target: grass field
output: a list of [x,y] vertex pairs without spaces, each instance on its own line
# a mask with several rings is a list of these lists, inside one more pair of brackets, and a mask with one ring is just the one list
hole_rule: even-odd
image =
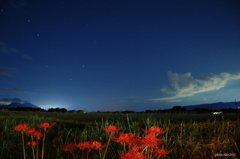
[[[163,158],[170,158],[175,159],[182,158],[186,159],[193,158],[240,158],[240,123],[239,114],[223,114],[215,116],[211,114],[133,114],[89,113],[60,113],[38,112],[28,112],[6,111],[0,111],[0,158],[12,159],[23,158],[22,142],[21,133],[14,130],[13,127],[23,123],[36,128],[40,123],[48,122],[54,125],[47,130],[45,144],[44,159],[64,159],[73,158],[71,153],[63,151],[64,146],[68,144],[78,144],[79,142],[94,141],[98,141],[106,145],[110,136],[102,128],[107,128],[110,124],[122,129],[114,136],[117,137],[123,133],[132,133],[140,137],[147,136],[142,130],[146,130],[152,126],[157,126],[168,132],[158,137],[163,138],[165,142],[162,146],[165,150],[172,150],[172,153]],[[110,141],[105,158],[116,159],[120,158],[121,154],[124,150],[124,146],[113,141]],[[102,150],[98,150],[90,151],[77,149],[72,151],[77,158],[103,158],[106,147]],[[34,158],[32,154],[32,147],[26,144],[32,139],[28,135],[24,135],[26,158]],[[158,158],[149,155],[148,158]],[[39,139],[39,144],[42,142]],[[39,159],[41,155],[39,152]]]

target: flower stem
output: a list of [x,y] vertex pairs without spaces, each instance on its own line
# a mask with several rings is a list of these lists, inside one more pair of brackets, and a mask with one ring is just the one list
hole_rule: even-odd
[[23,154],[23,158],[26,159],[25,148],[24,144],[25,146],[24,139],[24,133],[25,132],[21,131],[22,135],[22,142]]
[[71,150],[70,152],[72,155],[74,159],[77,159],[73,152]]
[[105,159],[106,153],[110,144],[110,143],[112,136],[114,133],[111,132],[108,140],[104,154],[102,159]]
[[37,143],[36,147],[37,145],[36,150],[36,159],[38,159],[38,143],[39,143],[37,138]]
[[[35,157],[34,146],[32,146],[32,151],[33,159],[35,159]],[[33,143],[33,136],[31,136],[31,140]]]
[[42,145],[42,155],[41,159],[44,159],[44,146],[46,133],[46,128],[44,128],[43,142]]

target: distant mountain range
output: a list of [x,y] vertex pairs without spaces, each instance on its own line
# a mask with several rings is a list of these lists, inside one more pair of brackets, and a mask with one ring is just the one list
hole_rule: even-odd
[[237,102],[220,102],[216,103],[206,104],[193,105],[183,106],[183,107],[187,109],[185,110],[201,109],[219,110],[222,109],[230,109],[228,108],[236,109],[240,107],[240,103],[239,101]]
[[[203,109],[218,110],[223,109],[227,109],[231,108],[233,109],[240,108],[240,101],[236,102],[222,102],[207,104],[192,105],[184,106],[182,107],[186,108],[186,110]],[[5,105],[0,105],[0,108],[8,108],[8,109],[20,107],[37,108],[41,108],[31,103],[27,102],[12,102],[11,104]]]
[[18,102],[12,102],[11,104],[7,105],[0,105],[0,108],[8,108],[8,109],[20,107],[37,108],[41,108],[31,103],[27,102],[22,103]]

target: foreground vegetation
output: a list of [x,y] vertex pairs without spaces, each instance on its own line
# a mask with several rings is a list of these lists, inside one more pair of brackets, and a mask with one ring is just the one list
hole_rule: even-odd
[[[9,158],[7,159],[23,158],[22,142],[22,138],[19,132],[15,131],[12,127],[22,124],[26,124],[31,127],[35,127],[47,122],[51,123],[51,128],[48,129],[45,137],[44,158],[49,159],[63,159],[74,158],[72,154],[68,151],[64,151],[65,146],[69,144],[75,144],[98,141],[104,145],[108,145],[107,151],[105,155],[104,154],[106,147],[103,147],[102,150],[97,150],[89,152],[88,150],[74,149],[72,151],[77,158],[102,158],[104,155],[105,159],[112,158],[118,159],[124,151],[124,146],[112,140],[110,145],[106,144],[109,142],[110,134],[106,133],[106,129],[111,125],[121,128],[115,135],[116,139],[122,134],[129,134],[131,133],[143,138],[147,135],[146,131],[153,126],[159,127],[166,132],[159,137],[164,139],[164,143],[160,146],[165,150],[172,150],[170,154],[161,158],[187,158],[215,158],[218,156],[224,156],[224,158],[240,158],[240,123],[239,114],[223,114],[215,116],[211,114],[144,114],[130,114],[132,115],[111,113],[106,114],[98,113],[60,113],[38,112],[27,112],[5,111],[0,111],[0,118],[0,158]],[[32,139],[24,133],[25,148],[26,158],[33,158],[31,145],[26,144]],[[39,159],[41,155],[40,148],[39,153]],[[149,158],[155,158],[151,154]]]

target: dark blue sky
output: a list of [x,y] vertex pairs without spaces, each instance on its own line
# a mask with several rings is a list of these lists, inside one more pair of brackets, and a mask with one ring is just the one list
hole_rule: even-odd
[[238,0],[190,0],[184,1],[172,0],[168,1],[158,0],[123,0],[119,1],[89,0],[47,0],[40,1],[20,0],[0,0],[0,103],[5,104],[15,100],[13,98],[20,98],[23,102],[27,101],[42,107],[64,107],[68,109],[83,109],[87,111],[106,110],[129,110],[166,109],[176,105],[185,105],[239,100],[240,82],[240,4]]

